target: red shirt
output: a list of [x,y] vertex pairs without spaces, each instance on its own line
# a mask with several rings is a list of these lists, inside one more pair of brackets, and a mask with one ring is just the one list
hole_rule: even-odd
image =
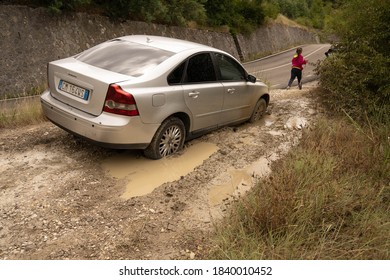
[[292,60],[292,66],[293,68],[297,68],[301,70],[303,70],[303,65],[307,63],[307,62],[301,54],[295,54]]

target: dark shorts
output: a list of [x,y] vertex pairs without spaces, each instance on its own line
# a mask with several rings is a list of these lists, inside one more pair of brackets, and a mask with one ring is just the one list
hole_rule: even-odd
[[294,80],[296,77],[298,80],[298,82],[299,84],[302,78],[302,70],[297,68],[292,68],[291,71],[291,77],[289,82],[290,86],[291,84]]

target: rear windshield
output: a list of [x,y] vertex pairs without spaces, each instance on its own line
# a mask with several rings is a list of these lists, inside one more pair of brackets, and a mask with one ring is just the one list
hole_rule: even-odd
[[114,72],[137,77],[143,75],[174,54],[171,52],[140,44],[121,40],[113,40],[98,45],[79,54],[75,58],[85,63]]

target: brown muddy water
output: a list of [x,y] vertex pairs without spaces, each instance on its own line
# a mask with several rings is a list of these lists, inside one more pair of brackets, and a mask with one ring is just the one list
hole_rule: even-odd
[[116,155],[106,160],[102,163],[103,169],[115,178],[123,180],[127,182],[122,198],[127,199],[148,194],[161,185],[165,183],[172,182],[178,180],[192,171],[219,149],[215,144],[201,142],[190,146],[181,156],[174,156],[157,160],[153,160],[142,157],[137,158],[135,155],[124,154]]

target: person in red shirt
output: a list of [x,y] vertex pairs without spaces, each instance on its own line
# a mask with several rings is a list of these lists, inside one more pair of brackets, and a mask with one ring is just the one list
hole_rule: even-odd
[[300,46],[298,49],[297,47],[296,53],[293,58],[292,60],[292,64],[291,75],[290,79],[288,83],[287,89],[289,89],[296,77],[298,80],[298,85],[299,89],[302,89],[302,76],[303,64],[304,66],[307,62],[302,55],[302,49]]

